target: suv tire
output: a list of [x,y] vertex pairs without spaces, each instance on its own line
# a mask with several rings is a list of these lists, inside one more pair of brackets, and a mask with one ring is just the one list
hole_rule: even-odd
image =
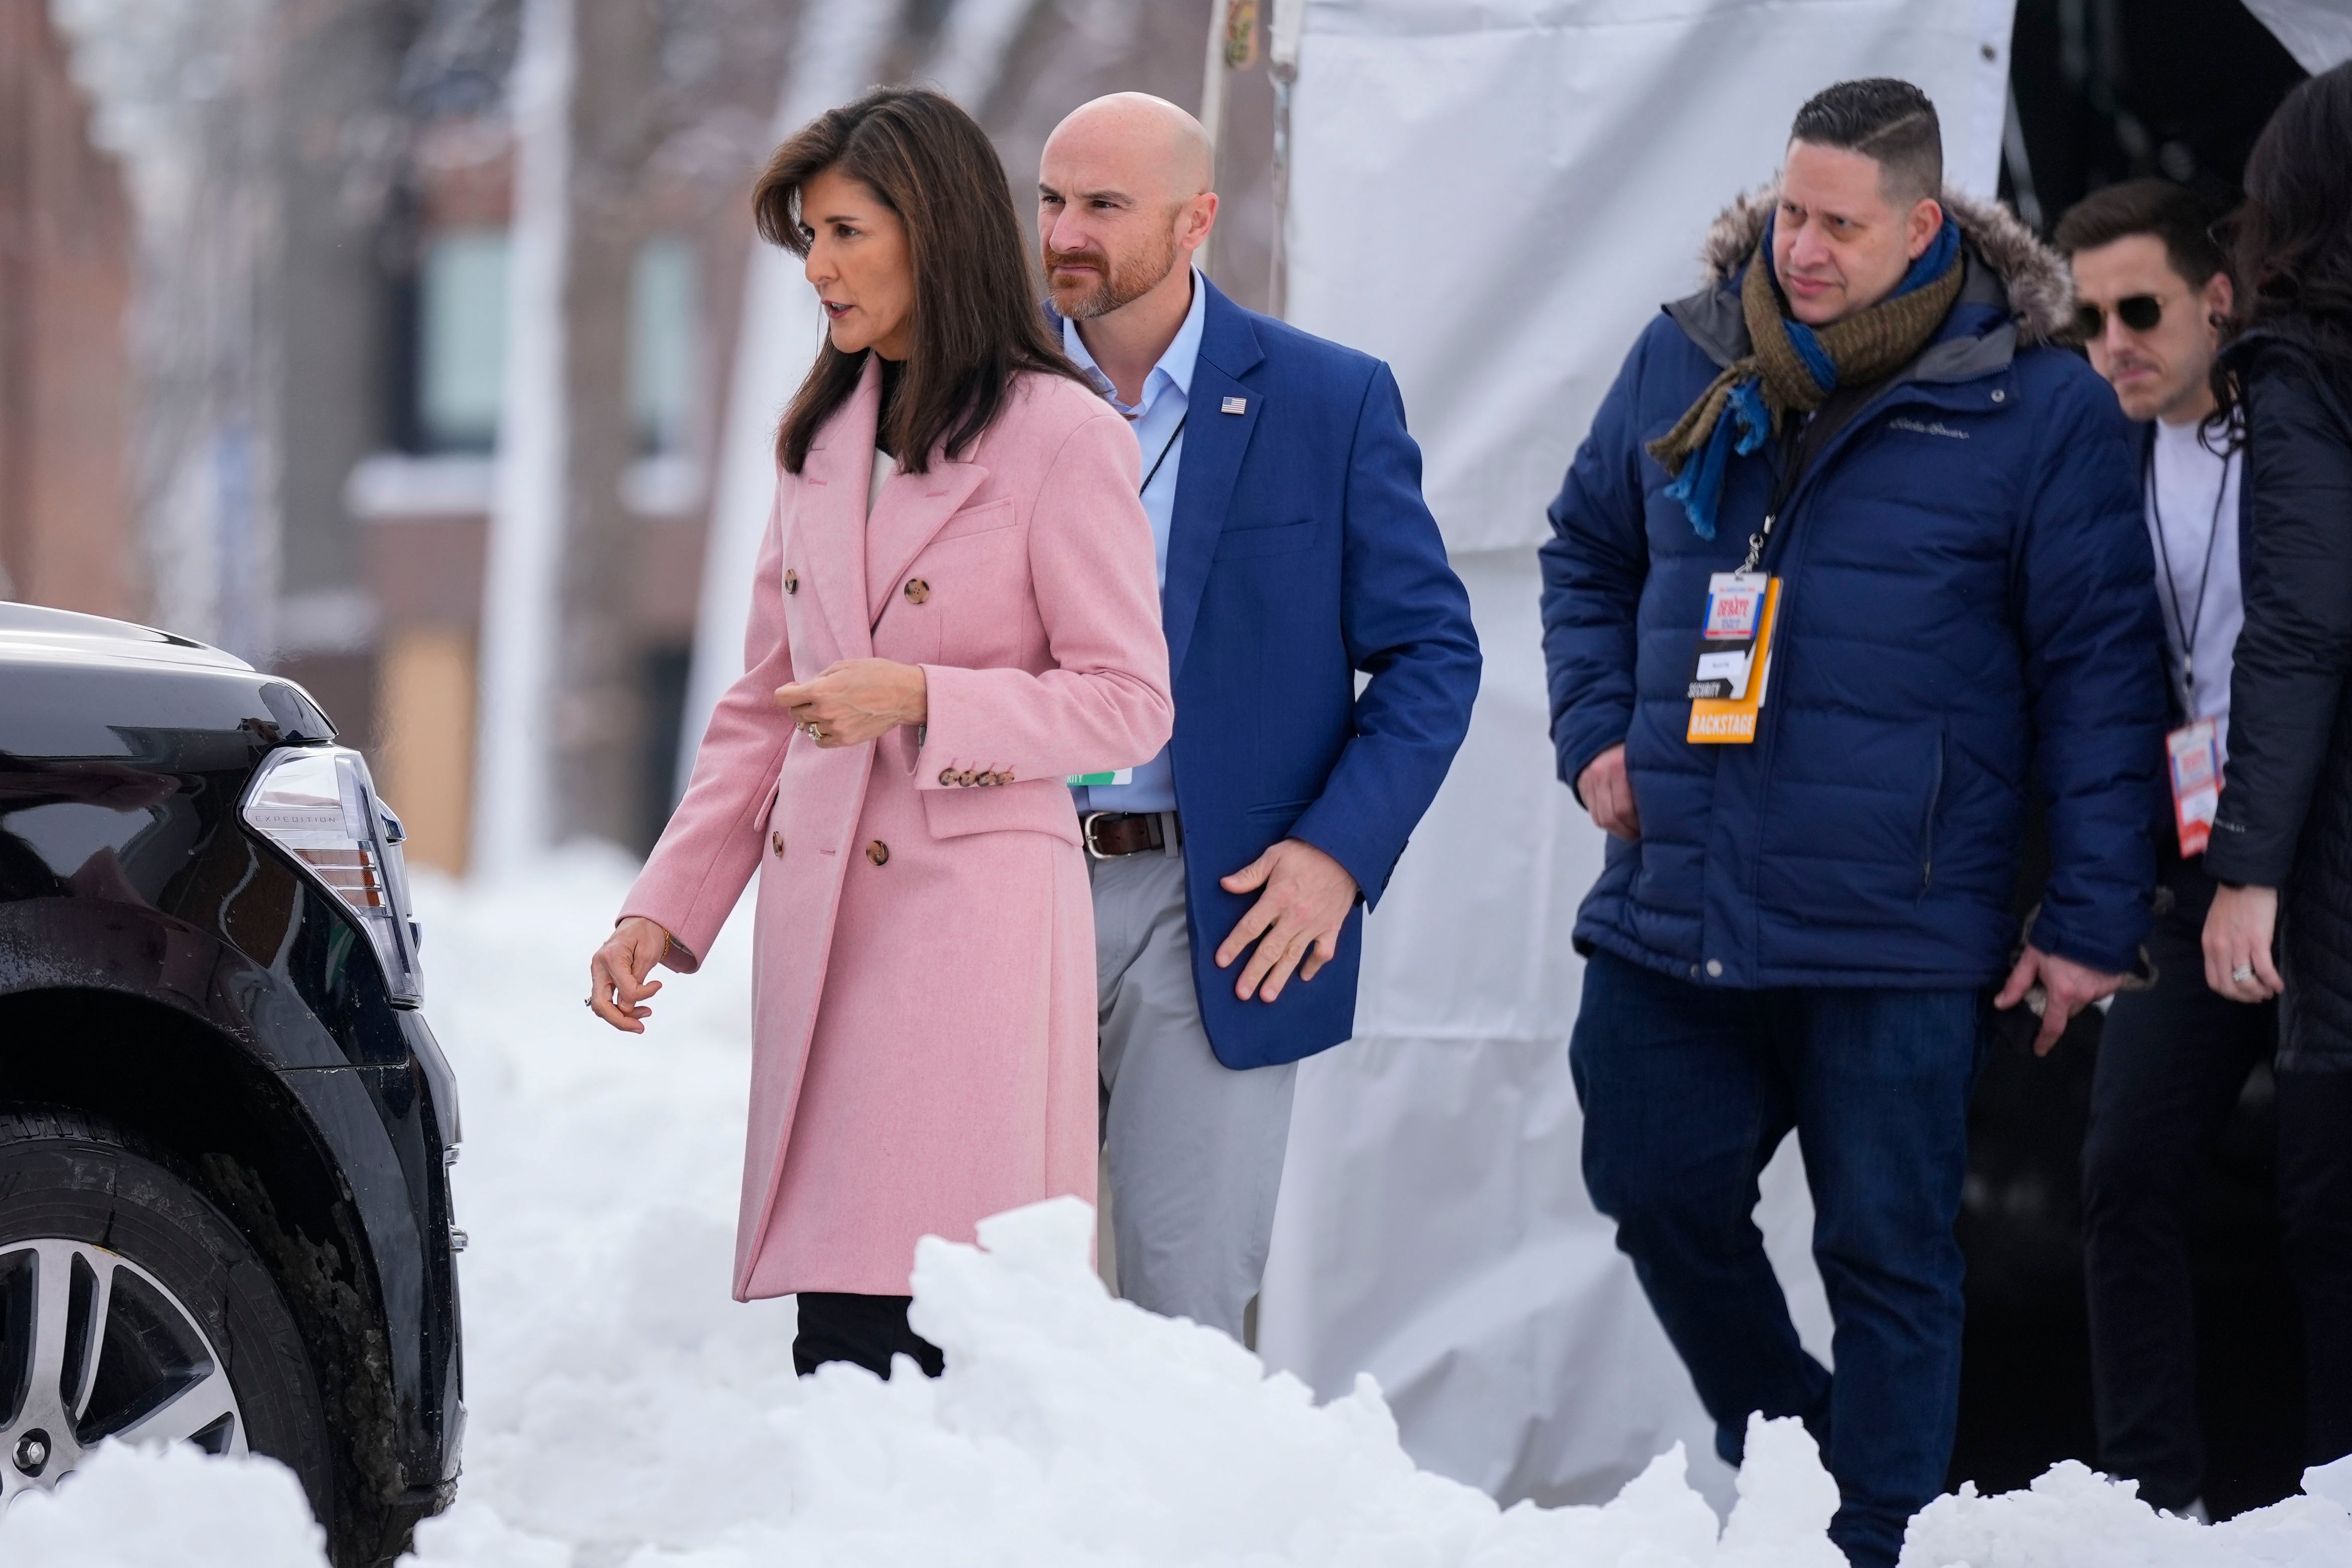
[[[107,1121],[73,1111],[38,1107],[0,1107],[0,1463],[12,1487],[53,1484],[62,1467],[28,1477],[26,1461],[57,1444],[58,1458],[143,1418],[157,1392],[138,1386],[163,1370],[159,1390],[222,1404],[218,1380],[205,1377],[205,1361],[225,1376],[234,1400],[233,1418],[216,1421],[194,1440],[215,1452],[246,1448],[278,1458],[294,1471],[331,1540],[332,1462],[319,1384],[297,1323],[258,1252],[214,1202],[162,1152]],[[32,1289],[39,1261],[70,1261],[75,1279],[73,1328],[86,1333],[93,1294],[89,1268],[108,1258],[133,1266],[114,1270],[98,1363],[84,1374],[84,1432],[65,1444],[33,1429],[29,1415]]]

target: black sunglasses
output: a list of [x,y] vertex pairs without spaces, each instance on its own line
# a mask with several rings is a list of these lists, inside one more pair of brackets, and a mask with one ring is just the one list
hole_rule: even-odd
[[[2158,297],[2142,294],[2117,300],[2114,311],[2131,331],[2144,332],[2154,329],[2162,319],[2163,303]],[[2080,303],[2075,307],[2075,329],[2079,337],[2086,342],[2099,338],[2105,331],[2105,310],[2096,304]]]

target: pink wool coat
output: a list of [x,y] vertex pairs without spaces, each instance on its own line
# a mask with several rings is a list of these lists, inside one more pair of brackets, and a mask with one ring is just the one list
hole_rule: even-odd
[[[1172,709],[1150,528],[1138,500],[1139,447],[1118,415],[1076,383],[1024,374],[1006,409],[961,462],[935,458],[927,474],[892,473],[866,512],[880,386],[871,363],[858,390],[819,433],[799,477],[782,471],[753,584],[744,674],[718,705],[700,745],[688,792],[624,906],[672,933],[671,967],[694,970],[756,868],[754,1053],[734,1286],[739,1300],[809,1289],[903,1295],[921,1235],[969,1241],[981,1217],[1064,1193],[1093,1200],[1097,1163],[1096,989],[1091,900],[1066,774],[1130,766],[1154,756],[1171,734]],[[774,689],[864,656],[923,666],[929,721],[856,747],[822,749],[794,728]]]

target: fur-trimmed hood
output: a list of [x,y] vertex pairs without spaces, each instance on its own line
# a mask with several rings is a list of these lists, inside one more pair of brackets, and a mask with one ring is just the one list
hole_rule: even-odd
[[[2002,205],[1946,188],[1940,199],[1948,216],[1957,224],[1969,249],[2000,281],[2018,326],[2021,348],[2061,341],[2071,326],[2074,299],[2070,269],[2064,260]],[[1700,251],[1708,289],[1718,288],[1729,280],[1754,253],[1779,198],[1776,184],[1736,197],[1714,221]]]

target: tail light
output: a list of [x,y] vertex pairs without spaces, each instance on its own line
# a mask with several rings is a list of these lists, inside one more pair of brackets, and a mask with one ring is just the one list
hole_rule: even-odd
[[377,953],[394,1005],[414,1006],[421,1000],[418,932],[412,920],[401,845],[404,836],[397,817],[377,799],[363,757],[341,746],[302,746],[278,749],[265,760],[248,789],[242,811],[247,826],[290,855],[323,888],[357,918]]

